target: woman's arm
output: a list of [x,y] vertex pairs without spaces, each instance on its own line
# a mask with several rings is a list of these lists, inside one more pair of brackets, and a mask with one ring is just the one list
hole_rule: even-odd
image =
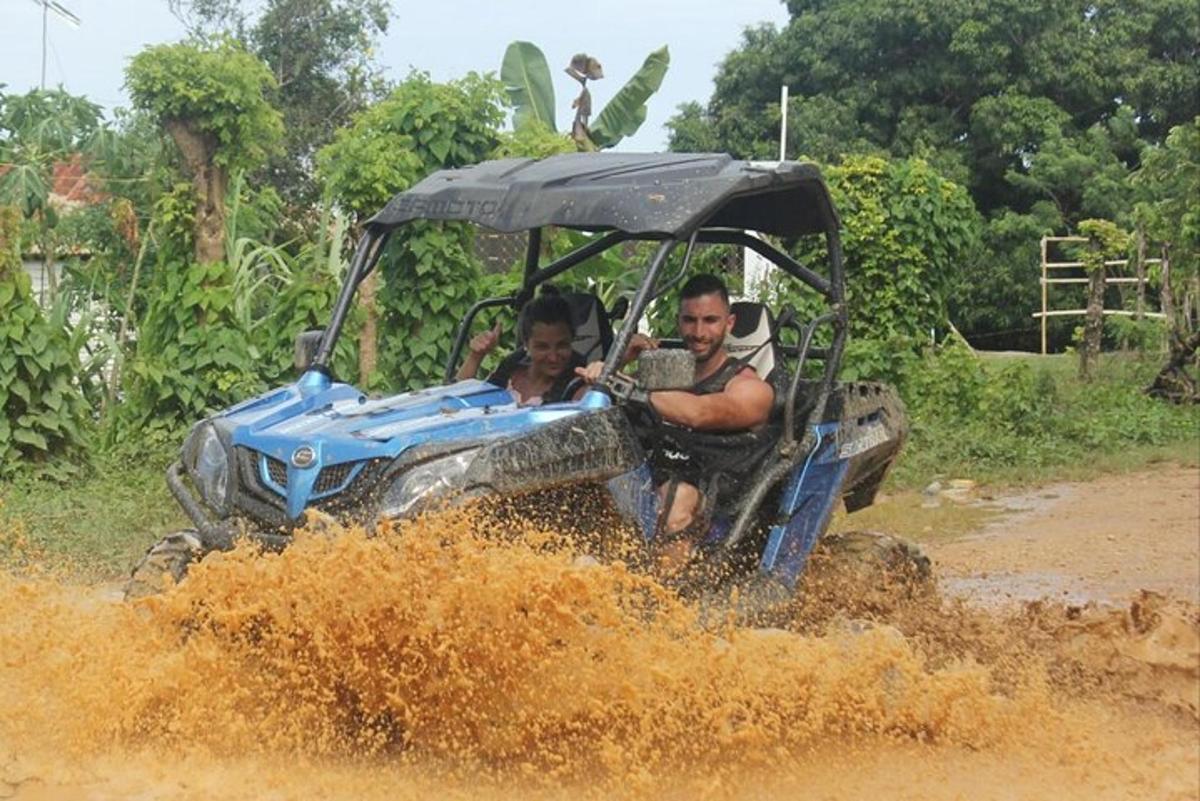
[[470,341],[468,354],[456,375],[455,380],[460,381],[475,378],[483,359],[497,346],[501,333],[501,326],[498,321],[493,328],[477,335]]

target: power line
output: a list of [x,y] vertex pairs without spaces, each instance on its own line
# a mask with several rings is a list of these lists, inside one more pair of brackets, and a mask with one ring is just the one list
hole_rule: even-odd
[[49,12],[53,11],[55,15],[74,27],[78,27],[81,23],[80,18],[55,0],[31,0],[42,9],[42,44],[41,77],[40,87],[43,92],[46,87],[46,65],[48,34],[48,22]]

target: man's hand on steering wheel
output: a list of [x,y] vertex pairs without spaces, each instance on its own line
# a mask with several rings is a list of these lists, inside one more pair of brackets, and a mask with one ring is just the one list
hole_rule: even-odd
[[575,369],[576,374],[583,382],[608,394],[617,404],[634,408],[647,414],[655,424],[662,423],[661,417],[650,400],[650,394],[633,378],[623,373],[614,373],[606,383],[599,380],[604,366],[604,361],[593,361],[585,367]]

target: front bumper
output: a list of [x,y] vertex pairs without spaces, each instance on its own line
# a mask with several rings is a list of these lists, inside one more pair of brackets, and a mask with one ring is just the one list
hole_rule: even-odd
[[237,524],[233,519],[221,519],[212,513],[189,485],[185,468],[181,461],[175,461],[167,470],[166,477],[168,488],[196,529],[205,550],[230,550],[237,539],[244,538],[253,541],[270,550],[283,550],[292,540],[290,535],[265,532],[254,528]]

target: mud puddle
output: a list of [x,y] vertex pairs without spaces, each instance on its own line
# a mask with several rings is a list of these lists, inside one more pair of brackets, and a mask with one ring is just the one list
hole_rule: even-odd
[[498,543],[464,515],[446,515],[407,526],[395,536],[309,535],[278,556],[241,550],[204,560],[183,585],[133,605],[110,602],[104,588],[79,588],[44,576],[0,576],[0,799],[419,798],[794,798],[1195,798],[1200,792],[1200,613],[1196,606],[1146,593],[1119,610],[1032,603],[1015,611],[981,610],[925,589],[892,593],[833,580],[813,586],[782,632],[697,624],[697,612],[660,585],[618,564],[584,565],[554,531],[511,531]]
[[957,500],[938,498],[929,510],[914,498],[898,499],[891,511],[887,502],[864,514],[851,516],[841,523],[843,528],[878,527],[893,531],[892,518],[898,516],[927,521],[923,524],[895,527],[917,541],[934,562],[943,591],[991,608],[1012,607],[1045,597],[1069,604],[1095,603],[1115,608],[1125,606],[1144,589],[1200,604],[1200,469],[1168,466],[1152,471],[1108,476],[1089,482],[1062,483],[1015,492],[993,494],[983,489]]

